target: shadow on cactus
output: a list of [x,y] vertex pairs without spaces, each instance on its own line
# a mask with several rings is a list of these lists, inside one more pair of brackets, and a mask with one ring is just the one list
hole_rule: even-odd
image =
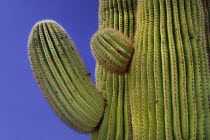
[[29,55],[32,68],[38,84],[43,92],[46,99],[52,108],[63,121],[71,127],[80,132],[85,133],[91,133],[91,139],[94,140],[116,139],[120,140],[141,139],[169,139],[210,139],[210,66],[209,62],[210,54],[209,9],[210,5],[209,1],[197,0],[138,0],[138,4],[136,0],[100,0],[99,13],[99,29],[93,36],[91,41],[92,51],[97,61],[96,72],[96,85],[93,84],[85,67],[74,45],[63,28],[58,24],[51,20],[46,20],[38,22],[33,28],[29,38]]

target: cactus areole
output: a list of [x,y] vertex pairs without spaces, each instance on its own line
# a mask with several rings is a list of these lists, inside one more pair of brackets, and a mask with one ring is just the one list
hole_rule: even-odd
[[209,19],[210,0],[100,0],[99,11],[99,29],[93,36],[91,42],[91,48],[97,62],[95,75],[96,79],[96,85],[93,84],[85,67],[73,43],[63,28],[57,22],[50,20],[46,20],[36,23],[31,32],[29,39],[29,55],[34,75],[46,99],[52,108],[63,121],[71,127],[76,130],[83,133],[91,133],[91,140],[152,140],[156,139],[160,140],[185,139],[210,140],[210,66],[209,62],[210,54],[210,42]]

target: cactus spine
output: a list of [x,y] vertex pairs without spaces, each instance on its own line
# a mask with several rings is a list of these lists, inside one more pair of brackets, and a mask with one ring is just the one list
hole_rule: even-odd
[[210,2],[206,0],[115,0],[100,0],[99,13],[100,26],[98,31],[94,35],[91,42],[92,51],[97,61],[96,72],[96,88],[93,84],[89,77],[88,73],[77,52],[71,40],[67,35],[63,28],[53,21],[50,20],[38,22],[34,27],[29,38],[29,55],[35,77],[47,100],[52,108],[65,123],[78,131],[85,133],[91,133],[91,139],[95,140],[106,139],[169,139],[210,139],[210,70],[209,57],[210,59],[209,6]]

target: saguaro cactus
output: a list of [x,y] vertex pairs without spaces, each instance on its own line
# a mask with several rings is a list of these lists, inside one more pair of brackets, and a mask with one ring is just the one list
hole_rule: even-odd
[[145,139],[165,139],[169,140],[174,139],[210,139],[210,65],[209,63],[210,53],[209,0],[199,0],[100,0],[99,13],[100,25],[98,31],[93,35],[91,43],[93,53],[97,61],[96,72],[96,87],[92,82],[87,71],[76,50],[71,40],[63,28],[58,24],[51,20],[46,20],[38,22],[33,28],[29,38],[29,55],[33,71],[37,81],[45,96],[52,108],[64,122],[76,130],[85,133],[91,133],[91,140],[120,139]]

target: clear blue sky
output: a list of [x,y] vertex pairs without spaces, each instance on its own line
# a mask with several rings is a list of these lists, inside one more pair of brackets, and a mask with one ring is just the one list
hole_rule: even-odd
[[98,27],[98,0],[0,0],[0,59],[0,85],[1,89],[0,94],[0,140],[84,140],[89,139],[89,135],[79,134],[67,126],[59,119],[46,102],[41,92],[34,79],[28,58],[27,49],[28,48],[27,44],[28,36],[32,27],[37,21],[45,19],[53,19],[62,25],[66,30],[73,40],[84,61],[87,68],[91,74],[92,79],[94,79],[95,61],[90,49],[90,39]]

